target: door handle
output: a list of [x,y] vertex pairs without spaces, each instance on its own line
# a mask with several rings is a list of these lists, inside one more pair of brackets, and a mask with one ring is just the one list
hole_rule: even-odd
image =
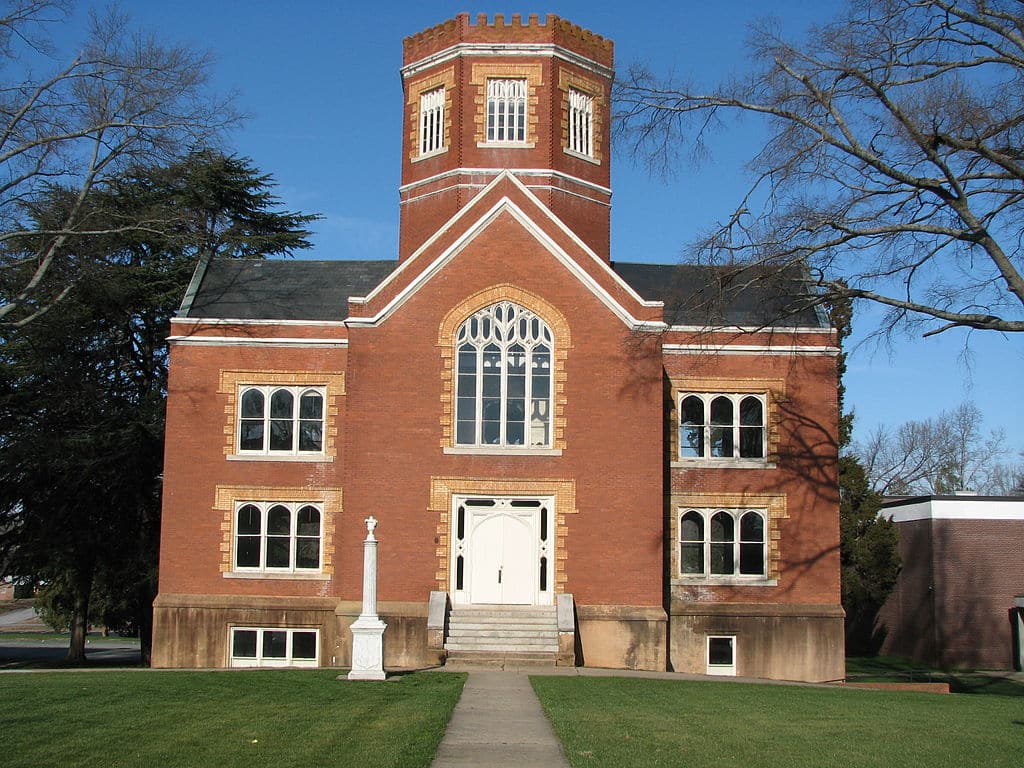
[[503,568],[499,567],[498,574],[498,584],[500,585],[502,582],[502,569]]

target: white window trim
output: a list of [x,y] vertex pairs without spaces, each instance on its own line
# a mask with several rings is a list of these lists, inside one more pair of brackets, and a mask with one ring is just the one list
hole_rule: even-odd
[[445,103],[446,91],[444,86],[440,86],[420,93],[419,135],[418,159],[423,159],[444,153],[447,148],[445,140]]
[[[230,626],[228,634],[228,654],[230,666],[238,668],[279,667],[301,667],[314,668],[318,667],[321,649],[319,629],[311,627],[270,627]],[[287,633],[285,657],[263,657],[263,633],[268,631],[283,631]],[[314,659],[293,659],[293,637],[295,632],[312,633],[316,636],[316,647]],[[234,657],[234,635],[235,631],[253,631],[257,633],[256,648],[256,657]]]
[[[725,468],[774,468],[775,464],[768,461],[768,401],[766,394],[753,392],[738,393],[720,392],[688,392],[678,392],[676,403],[678,418],[677,436],[678,448],[671,464],[673,467],[702,466]],[[718,457],[708,455],[700,456],[683,456],[683,402],[690,397],[700,398],[704,408],[703,439],[705,452],[710,455],[711,445],[711,403],[717,398],[726,396],[733,404],[733,421],[731,426],[733,438],[733,455]],[[740,404],[748,396],[757,399],[761,405],[761,457],[740,457],[740,441],[741,427]]]
[[[323,578],[324,548],[324,505],[318,502],[249,501],[236,502],[232,515],[232,550],[231,557],[232,571],[224,574],[225,578],[289,578],[296,579],[309,578],[314,579]],[[268,547],[267,518],[270,507],[283,506],[290,510],[289,557],[290,567],[270,567],[266,565]],[[296,532],[298,510],[310,505],[319,512],[318,553],[318,566],[314,568],[301,568],[296,566],[296,550],[298,539]],[[260,566],[241,566],[237,564],[239,534],[238,529],[238,515],[241,508],[252,505],[260,509]]]
[[[324,461],[327,436],[327,426],[328,404],[326,386],[298,386],[245,384],[238,387],[234,444],[236,452],[228,456],[228,460],[242,460],[246,459],[280,461]],[[292,448],[287,450],[270,450],[271,395],[282,390],[288,391],[293,395],[292,435]],[[241,449],[241,442],[243,419],[242,399],[245,393],[254,390],[260,391],[264,397],[264,409],[263,422],[264,426],[263,449]],[[301,420],[300,415],[301,397],[310,392],[318,393],[322,397],[321,432],[321,446],[319,450],[305,451],[299,449]]]
[[[705,644],[706,672],[707,675],[723,676],[736,676],[738,648],[737,635],[707,635]],[[710,649],[712,639],[727,639],[731,642],[732,658],[732,665],[712,664],[710,657]]]
[[[683,506],[676,509],[676,574],[672,581],[673,585],[690,584],[695,582],[712,585],[777,586],[777,579],[768,578],[769,562],[769,546],[770,534],[768,509],[741,507],[737,508],[715,507],[700,508],[689,506]],[[730,574],[711,573],[711,518],[718,512],[728,513],[733,519],[734,538],[733,543],[733,554],[734,572]],[[749,512],[760,514],[763,523],[762,560],[763,571],[759,574],[739,574],[741,548],[740,519]],[[683,562],[683,516],[692,511],[700,514],[703,519],[703,552],[704,571],[700,573],[686,573],[682,572]]]

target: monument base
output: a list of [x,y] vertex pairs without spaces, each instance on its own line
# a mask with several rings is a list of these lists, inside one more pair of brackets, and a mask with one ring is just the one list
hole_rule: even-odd
[[352,668],[348,676],[348,680],[373,680],[380,681],[385,680],[386,676],[383,667],[383,633],[387,625],[377,617],[365,617],[361,616],[349,627],[353,637]]

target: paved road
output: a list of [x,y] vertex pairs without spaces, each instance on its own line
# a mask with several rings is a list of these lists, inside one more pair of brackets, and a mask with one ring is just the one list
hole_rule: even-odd
[[[35,608],[31,607],[17,609],[0,614],[0,632],[5,628],[17,625],[32,623],[36,623],[38,619]],[[42,627],[40,622],[40,629]]]
[[[66,657],[68,649],[68,641],[64,639],[20,639],[16,640],[0,639],[0,670],[27,667],[35,667],[41,662],[59,662]],[[86,656],[89,665],[104,666],[139,666],[141,660],[138,641],[129,640],[105,639],[87,641]]]

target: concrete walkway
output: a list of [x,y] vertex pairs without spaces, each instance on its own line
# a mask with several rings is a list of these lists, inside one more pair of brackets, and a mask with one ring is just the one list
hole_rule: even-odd
[[457,706],[432,764],[432,768],[459,768],[470,766],[477,768],[568,768],[561,746],[552,729],[531,686],[526,672],[473,670],[469,675]]

